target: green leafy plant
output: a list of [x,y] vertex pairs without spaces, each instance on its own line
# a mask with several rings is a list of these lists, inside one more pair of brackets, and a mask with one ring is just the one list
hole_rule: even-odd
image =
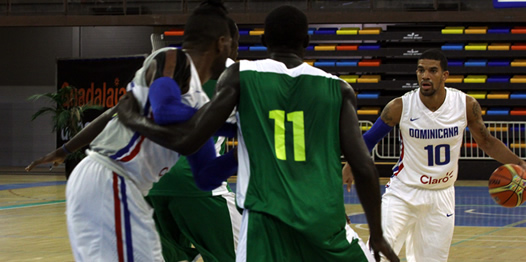
[[[32,115],[32,121],[45,114],[51,114],[52,118],[52,128],[51,132],[60,132],[63,130],[68,138],[75,136],[82,128],[80,124],[85,111],[91,109],[103,110],[103,106],[91,104],[91,102],[83,104],[79,104],[77,93],[77,88],[73,86],[64,86],[56,92],[53,92],[41,94],[36,94],[29,97],[28,100],[35,101],[43,98],[47,98],[50,105],[40,108],[37,112]],[[80,150],[68,155],[67,160],[81,160],[86,155]]]

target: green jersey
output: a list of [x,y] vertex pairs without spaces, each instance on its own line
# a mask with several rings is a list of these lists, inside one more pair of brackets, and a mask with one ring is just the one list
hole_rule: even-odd
[[341,173],[339,126],[342,101],[340,79],[305,63],[290,70],[282,63],[269,59],[256,61],[240,61],[240,96],[238,108],[238,124],[240,128],[238,135],[238,153],[239,165],[237,185],[237,202],[240,207],[253,211],[269,214],[308,235],[318,236],[341,229],[345,224],[342,180]]

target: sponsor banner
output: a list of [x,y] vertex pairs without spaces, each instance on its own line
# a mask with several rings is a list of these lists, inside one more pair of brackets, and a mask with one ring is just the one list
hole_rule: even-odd
[[[103,111],[116,105],[118,101],[126,92],[126,86],[133,78],[136,71],[142,66],[145,56],[128,56],[124,57],[83,59],[57,59],[57,90],[66,86],[74,86],[77,90],[72,95],[77,105],[94,104],[102,106],[104,110],[89,110],[85,112],[83,119],[78,126],[83,127],[103,112]],[[69,140],[68,135],[62,130],[57,135],[57,147]]]

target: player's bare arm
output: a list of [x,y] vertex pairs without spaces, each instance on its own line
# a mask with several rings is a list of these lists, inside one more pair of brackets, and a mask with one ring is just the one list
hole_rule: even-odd
[[378,262],[380,253],[387,257],[391,261],[400,261],[383,236],[381,225],[381,198],[378,172],[371,158],[366,145],[362,137],[362,133],[358,124],[358,119],[353,101],[355,101],[355,95],[350,86],[346,83],[342,83],[341,87],[342,93],[342,104],[340,118],[340,141],[343,154],[353,170],[357,193],[361,201],[369,225],[370,233],[370,245]]
[[467,118],[469,129],[479,148],[483,150],[487,154],[501,163],[505,164],[510,163],[517,164],[526,169],[526,163],[512,152],[502,141],[492,136],[486,127],[482,118],[482,113],[480,105],[476,100],[476,99],[470,96],[466,96]]
[[[384,108],[380,116],[377,120],[373,126],[363,137],[370,152],[374,147],[383,137],[389,133],[393,126],[394,126],[400,122],[403,105],[401,98],[396,98],[389,102]],[[350,191],[350,186],[353,181],[353,177],[352,170],[347,162],[342,170],[342,177],[345,183],[347,183],[347,191]]]
[[388,125],[392,127],[396,126],[400,122],[403,106],[402,98],[398,97],[390,101],[384,108],[381,113],[381,119]]
[[25,169],[26,171],[30,171],[36,166],[42,164],[49,163],[53,163],[54,166],[61,164],[65,159],[68,153],[66,152],[74,152],[88,145],[104,128],[109,121],[110,121],[117,110],[117,106],[105,111],[102,115],[100,115],[88,125],[84,128],[76,135],[72,138],[63,146],[64,148],[60,147],[50,152],[44,156],[31,162]]
[[157,125],[151,120],[139,114],[137,102],[129,97],[125,97],[121,102],[120,108],[118,112],[120,121],[129,128],[138,132],[156,143],[180,153],[184,155],[192,154],[196,151],[223,125],[238,102],[239,98],[239,64],[235,63],[223,72],[217,83],[215,97],[208,103],[201,108],[189,121],[180,124],[161,126]]

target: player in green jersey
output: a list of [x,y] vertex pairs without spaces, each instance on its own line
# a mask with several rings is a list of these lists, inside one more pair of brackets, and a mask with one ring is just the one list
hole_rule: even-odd
[[[271,12],[265,20],[265,33],[262,39],[269,51],[270,59],[255,61],[242,61],[231,66],[223,73],[218,82],[214,99],[197,112],[195,116],[185,124],[161,127],[137,114],[133,100],[125,98],[119,110],[120,119],[126,125],[162,145],[172,149],[197,150],[224,122],[236,106],[238,122],[238,156],[239,166],[237,188],[237,204],[244,210],[236,261],[368,261],[379,260],[380,252],[391,261],[400,261],[383,237],[381,226],[380,195],[378,175],[361,135],[355,108],[356,97],[351,87],[343,80],[303,63],[304,50],[309,41],[307,20],[305,15],[295,7],[283,6]],[[358,194],[365,212],[370,230],[369,243],[375,258],[345,222],[340,158],[341,152],[351,162]],[[204,181],[221,181],[225,178],[204,174],[194,175],[198,186]]]
[[[205,262],[235,262],[235,252],[241,219],[241,215],[235,206],[235,195],[225,182],[217,188],[211,191],[202,191],[196,186],[189,163],[185,156],[181,156],[175,165],[155,183],[146,198],[154,209],[154,218],[161,240],[163,255],[166,262],[193,261],[199,254]],[[227,17],[229,29],[232,39],[232,44],[229,58],[227,60],[227,64],[232,64],[237,57],[239,34],[236,23],[229,17]],[[213,97],[217,79],[211,79],[203,85],[203,89],[209,98]],[[222,155],[224,146],[225,137],[217,137],[216,142],[216,148]]]
[[[147,199],[154,209],[154,219],[161,238],[164,259],[168,262],[174,262],[187,260],[192,261],[199,253],[205,262],[231,262],[235,261],[235,251],[241,220],[241,216],[235,205],[235,194],[231,191],[226,182],[212,191],[202,191],[196,186],[187,157],[181,156],[177,163],[155,184],[149,192]],[[236,24],[232,19],[228,17],[228,24],[232,39],[232,50],[229,58],[235,60],[237,56],[239,34]],[[217,80],[211,79],[202,86],[208,97],[212,98]],[[225,139],[220,137],[216,142],[216,149],[220,150]]]

